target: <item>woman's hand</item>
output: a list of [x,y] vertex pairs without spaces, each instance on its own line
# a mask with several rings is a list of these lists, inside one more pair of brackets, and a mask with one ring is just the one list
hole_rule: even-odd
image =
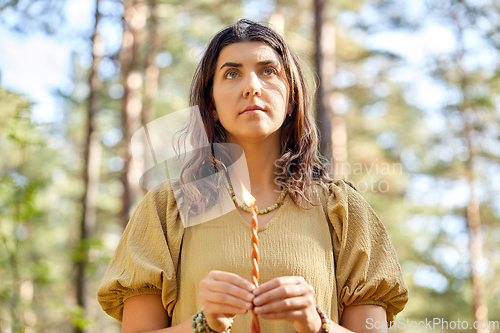
[[315,308],[314,293],[313,287],[308,284],[302,277],[290,276],[292,277],[280,277],[269,281],[261,285],[252,292],[256,297],[253,302],[255,306],[253,311],[265,319],[276,320],[286,320],[291,322],[297,332],[300,333],[318,332],[321,326],[321,320]]
[[199,287],[199,297],[204,308],[205,317],[208,325],[212,330],[221,332],[227,329],[231,323],[233,317],[238,314],[245,314],[253,308],[253,302],[254,296],[252,292],[255,288],[253,284],[246,280],[236,274],[214,270],[209,273],[205,279],[200,282]]

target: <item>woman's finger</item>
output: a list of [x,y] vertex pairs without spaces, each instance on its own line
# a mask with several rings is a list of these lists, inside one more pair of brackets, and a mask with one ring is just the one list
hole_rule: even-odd
[[253,311],[257,314],[261,314],[260,315],[269,313],[278,312],[298,310],[302,310],[309,307],[314,306],[314,301],[312,297],[308,296],[300,297],[289,298],[277,300],[267,304],[260,306],[255,307]]
[[[221,271],[211,271],[206,278],[200,282],[200,294],[204,291],[210,291],[215,293],[219,293],[240,299],[239,305],[242,306],[243,303],[246,308],[248,302],[252,302],[254,296],[252,292],[254,286],[244,279],[235,274]],[[216,302],[223,303],[230,300],[230,298],[221,300],[220,299]],[[219,295],[219,298],[224,297]]]
[[207,302],[221,304],[225,305],[229,305],[233,307],[247,310],[252,309],[253,303],[249,301],[245,301],[237,297],[235,297],[226,293],[219,292],[215,292],[208,290],[200,290],[199,296],[203,303],[203,299]]
[[199,290],[204,289],[214,292],[222,293],[231,295],[235,297],[248,302],[252,302],[254,298],[253,293],[239,286],[229,282],[211,280],[208,282],[203,282],[207,284]]
[[282,320],[293,321],[302,319],[304,316],[304,311],[300,310],[290,310],[292,311],[287,311],[275,312],[267,313],[260,315],[262,318],[270,320]]
[[304,296],[309,296],[311,299],[314,294],[313,288],[307,284],[297,284],[295,285],[284,285],[263,293],[256,297],[253,301],[254,305],[261,306],[278,300],[297,297]]
[[281,277],[275,278],[269,281],[264,283],[254,290],[253,289],[253,294],[257,296],[268,291],[279,287],[285,285],[307,284],[303,278],[299,276],[288,276],[286,277]]
[[206,315],[215,314],[220,314],[231,315],[231,316],[239,314],[245,314],[247,313],[249,309],[246,309],[232,306],[227,304],[223,304],[212,302],[206,301],[204,304],[204,311]]
[[221,281],[226,282],[233,284],[250,292],[252,292],[255,288],[255,286],[247,280],[237,275],[232,273],[214,270],[210,271],[210,272],[207,277],[217,281]]

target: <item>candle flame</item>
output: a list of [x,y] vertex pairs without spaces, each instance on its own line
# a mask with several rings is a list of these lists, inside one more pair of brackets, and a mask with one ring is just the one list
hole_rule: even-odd
[[252,207],[255,203],[256,199],[250,194],[241,181],[240,182],[240,183],[242,187],[242,196],[244,201],[247,206]]

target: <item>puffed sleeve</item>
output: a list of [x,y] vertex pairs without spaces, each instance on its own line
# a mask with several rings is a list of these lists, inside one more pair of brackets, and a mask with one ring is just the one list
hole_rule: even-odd
[[395,250],[390,240],[386,229],[372,208],[359,193],[343,181],[339,180],[329,185],[329,193],[327,201],[327,214],[333,227],[332,238],[335,259],[339,320],[341,319],[344,308],[348,306],[370,304],[383,306],[386,310],[388,321],[393,321],[396,314],[402,311],[408,300],[408,290],[404,280]]
[[148,192],[133,214],[122,236],[106,272],[97,294],[99,303],[105,312],[121,322],[123,313],[123,307],[125,300],[133,296],[143,294],[160,294],[162,298],[162,303],[171,319],[177,295],[177,288],[176,275],[184,228],[180,219],[174,195],[169,181],[166,181],[153,190]]

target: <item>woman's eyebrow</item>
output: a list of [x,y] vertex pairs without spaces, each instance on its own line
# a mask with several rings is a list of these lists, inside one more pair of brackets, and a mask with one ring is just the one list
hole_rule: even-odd
[[[232,62],[226,62],[221,66],[219,70],[220,70],[225,67],[231,67],[240,68],[244,66],[240,63]],[[274,60],[265,60],[257,63],[258,66],[264,66],[269,64],[273,64],[277,66],[281,65],[280,64]]]
[[231,62],[227,62],[225,63],[221,66],[219,70],[220,70],[225,67],[235,67],[239,68],[244,66],[240,63]]
[[259,66],[263,66],[271,64],[278,66],[280,66],[280,63],[275,61],[276,60],[263,60],[265,61],[258,62],[257,65]]

